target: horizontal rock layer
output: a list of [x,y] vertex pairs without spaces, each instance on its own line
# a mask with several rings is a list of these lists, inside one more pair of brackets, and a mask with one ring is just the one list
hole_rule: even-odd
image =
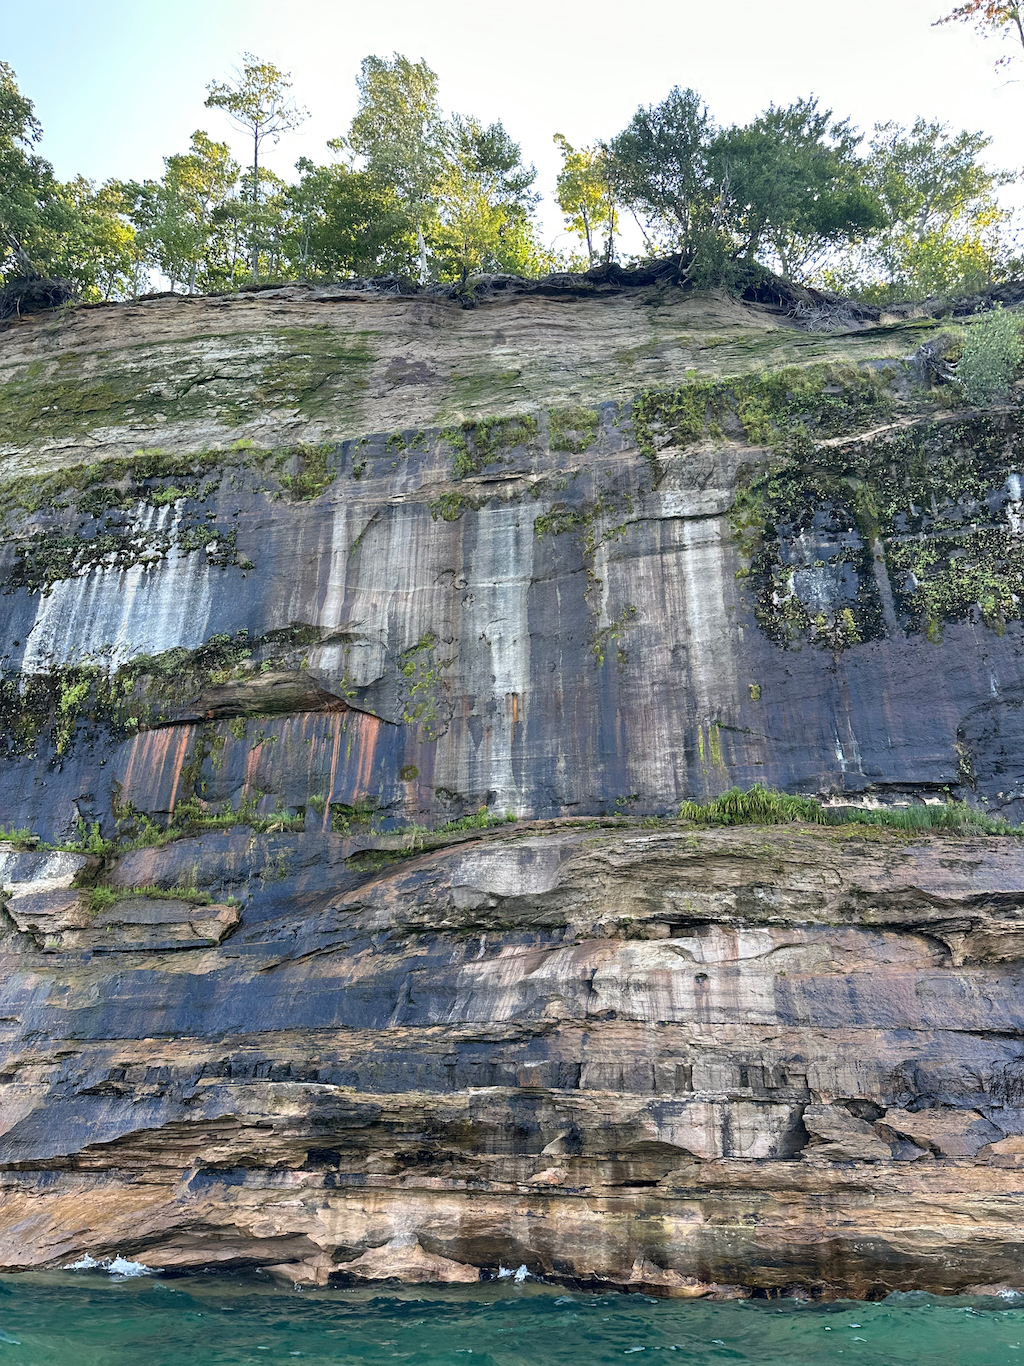
[[[12,1270],[119,1252],[155,1266],[265,1265],[298,1282],[383,1275],[463,1280],[510,1266],[585,1284],[642,1285],[658,1293],[746,1293],[760,1289],[866,1294],[1014,1281],[1020,1255],[1024,1136],[1021,951],[1024,850],[1015,839],[924,839],[850,829],[592,829],[584,823],[493,834],[392,866],[342,895],[286,873],[219,946],[138,945],[129,923],[111,924],[105,953],[40,942],[36,930],[8,932],[4,960],[1,1264]],[[227,858],[250,886],[264,881],[267,849],[229,833],[146,852],[148,877],[166,883],[185,859]],[[22,854],[19,888],[50,878],[54,855]]]

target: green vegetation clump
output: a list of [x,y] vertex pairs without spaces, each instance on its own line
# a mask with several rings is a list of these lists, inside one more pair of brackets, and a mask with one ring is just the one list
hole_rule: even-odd
[[[732,509],[732,526],[749,566],[742,571],[752,593],[758,622],[779,645],[812,643],[837,651],[884,634],[884,603],[877,583],[883,574],[888,580],[892,609],[900,625],[938,641],[945,621],[978,620],[1000,633],[1024,612],[1024,544],[1014,528],[1012,491],[1024,438],[1024,413],[970,414],[937,421],[926,419],[887,430],[872,439],[812,445],[784,452],[739,492]],[[800,585],[830,575],[857,585],[855,598],[838,587],[831,608],[819,607]],[[815,558],[794,556],[791,549],[799,544],[820,547]]]
[[436,499],[427,504],[433,521],[440,519],[447,522],[453,522],[460,519],[466,507],[470,505],[460,492],[445,492]]
[[747,792],[735,787],[703,803],[686,800],[680,804],[679,817],[698,824],[717,826],[781,824],[797,822],[832,826],[860,824],[913,832],[935,832],[962,835],[1024,835],[1024,827],[1014,827],[1001,818],[990,816],[959,800],[934,805],[922,804],[868,810],[854,807],[826,808],[814,799],[785,793],[756,784]]
[[755,784],[747,793],[735,787],[704,803],[698,803],[687,800],[681,803],[679,813],[681,819],[709,825],[770,824],[797,822],[826,823],[825,812],[818,802],[812,799],[787,794]]
[[[237,449],[182,454],[154,448],[136,450],[131,456],[114,458],[100,462],[70,465],[47,474],[18,476],[0,482],[0,516],[9,528],[11,518],[18,515],[29,516],[41,511],[73,507],[83,514],[98,517],[111,510],[122,510],[139,501],[147,501],[156,507],[172,500],[170,495],[196,497],[200,493],[196,479],[204,479],[224,464],[241,463]],[[191,480],[182,491],[153,481],[183,478]],[[206,484],[206,494],[213,490]]]
[[997,307],[966,331],[955,373],[968,401],[975,406],[982,406],[1007,395],[1009,385],[1024,359],[1024,318]]
[[562,503],[555,503],[549,513],[538,515],[534,520],[534,532],[540,538],[547,536],[557,536],[566,532],[587,527],[593,520],[594,514],[592,510],[585,508],[572,508]]
[[399,687],[397,701],[402,721],[406,724],[423,724],[427,739],[433,739],[442,733],[449,711],[444,699],[445,688],[444,671],[454,662],[453,658],[438,659],[435,654],[440,639],[432,632],[427,630],[416,644],[401,652],[398,658]]
[[502,816],[490,813],[484,805],[474,813],[458,819],[447,822],[435,828],[433,833],[444,834],[476,829],[487,829],[502,825],[516,822],[518,817],[513,813],[509,812]]
[[[244,629],[234,635],[218,634],[193,651],[179,646],[155,656],[139,656],[111,671],[94,662],[67,664],[44,673],[0,675],[0,758],[37,753],[43,740],[57,758],[70,751],[82,726],[84,734],[94,735],[104,729],[115,739],[125,739],[145,728],[171,720],[180,707],[208,687],[245,680],[276,666],[296,667],[307,648],[321,639],[321,628],[295,625],[252,638]],[[228,723],[240,722],[244,734],[244,716]]]
[[282,474],[278,476],[284,492],[294,501],[307,501],[315,498],[333,483],[336,472],[329,467],[329,456],[333,448],[329,445],[313,445],[303,444],[293,448],[298,468],[294,474]]
[[[280,811],[258,814],[256,797],[244,798],[237,808],[227,803],[218,809],[194,795],[178,801],[164,826],[126,802],[116,802],[114,806],[116,836],[100,849],[82,851],[103,854],[122,854],[136,849],[161,847],[181,839],[225,831],[243,826],[256,833],[303,833],[305,826],[304,815]],[[198,754],[193,756],[191,773],[183,769],[183,785],[194,788],[200,784],[199,769],[201,759]]]
[[473,422],[464,422],[460,426],[446,428],[441,434],[453,451],[453,476],[459,479],[481,474],[486,467],[497,463],[516,447],[527,444],[536,438],[538,431],[538,420],[531,415],[518,414],[509,416],[486,418]]
[[210,894],[195,887],[176,887],[168,889],[152,886],[140,886],[128,888],[116,888],[103,885],[94,885],[85,890],[86,903],[90,912],[98,915],[108,910],[114,904],[134,898],[141,898],[163,900],[180,900],[196,905],[212,905],[213,899]]
[[846,362],[828,362],[805,366],[790,366],[753,375],[690,382],[670,391],[646,390],[633,401],[632,419],[638,447],[652,465],[654,476],[658,479],[657,452],[665,446],[682,450],[704,440],[721,440],[728,419],[740,427],[749,444],[769,447],[776,457],[806,453],[812,441],[856,433],[886,420],[894,410],[894,397],[885,374]]
[[592,446],[596,440],[600,424],[600,415],[595,409],[580,406],[552,410],[549,417],[550,450],[582,454]]

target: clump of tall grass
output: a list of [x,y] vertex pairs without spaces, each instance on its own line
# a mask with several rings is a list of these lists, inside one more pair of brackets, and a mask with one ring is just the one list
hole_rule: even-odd
[[704,803],[685,801],[680,805],[679,818],[709,825],[770,824],[797,822],[827,823],[825,811],[817,801],[809,798],[787,794],[755,784],[747,793],[735,787]]
[[911,832],[933,831],[953,834],[1024,835],[1024,827],[1016,827],[999,817],[990,816],[959,800],[934,805],[918,804],[869,810],[861,808],[826,808],[813,798],[784,793],[755,784],[748,792],[735,787],[703,803],[683,801],[678,814],[681,819],[704,825],[725,826],[748,824],[776,824],[800,822],[834,826],[860,824],[891,828]]

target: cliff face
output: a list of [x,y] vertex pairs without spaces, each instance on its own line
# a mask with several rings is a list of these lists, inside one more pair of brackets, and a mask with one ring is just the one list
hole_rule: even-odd
[[832,1294],[1019,1280],[1024,856],[1013,839],[917,839],[882,830],[693,831],[667,820],[679,800],[757,781],[846,801],[951,792],[1024,816],[1024,672],[1021,648],[1021,409],[952,410],[925,386],[931,319],[814,336],[761,307],[649,288],[558,283],[490,289],[472,310],[445,299],[297,287],[220,300],[159,299],[13,324],[0,334],[0,578],[5,586],[0,717],[4,980],[0,1264],[25,1268],[121,1251],[155,1265],[281,1265],[281,1275],[464,1279],[520,1261],[536,1272],[686,1294],[806,1285]]

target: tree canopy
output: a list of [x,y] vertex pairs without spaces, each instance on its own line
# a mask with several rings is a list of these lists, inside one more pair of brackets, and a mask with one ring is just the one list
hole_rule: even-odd
[[[63,278],[85,299],[132,297],[157,280],[188,293],[235,289],[247,282],[385,275],[454,282],[465,291],[482,271],[535,275],[555,269],[583,269],[623,259],[625,241],[640,241],[640,258],[675,254],[681,284],[731,287],[763,266],[793,281],[824,284],[874,300],[971,290],[1020,269],[999,191],[1012,177],[987,165],[988,137],[921,117],[911,124],[879,123],[868,138],[812,96],[768,109],[745,125],[719,126],[697,90],[674,87],[660,102],[640,106],[618,135],[577,147],[555,133],[561,163],[554,190],[571,245],[556,252],[539,235],[535,170],[504,123],[443,111],[436,72],[400,54],[365,57],[357,77],[358,106],[349,127],[327,143],[327,158],[298,157],[294,176],[285,179],[266,167],[261,149],[295,130],[308,115],[293,99],[289,74],[247,52],[233,81],[211,81],[205,106],[245,131],[251,149],[247,167],[212,130],[197,128],[187,149],[167,154],[159,179],[61,182],[39,150],[42,129],[11,68],[0,61],[0,278],[41,275]],[[1024,40],[1019,5],[971,0],[947,16]]]

